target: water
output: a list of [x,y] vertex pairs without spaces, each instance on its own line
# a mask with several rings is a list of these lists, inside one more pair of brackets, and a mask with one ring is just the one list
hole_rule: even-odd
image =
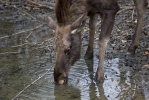
[[[85,61],[83,58],[86,48],[86,39],[83,40],[83,45],[81,51],[81,58],[71,67],[67,84],[63,85],[55,85],[53,79],[53,68],[55,57],[52,47],[53,42],[54,38],[53,31],[49,29],[46,25],[32,31],[27,31],[28,30],[36,27],[42,25],[39,23],[37,23],[16,10],[10,13],[9,9],[1,12],[5,18],[0,17],[0,59],[0,100],[10,100],[14,98],[14,100],[149,100],[149,74],[147,68],[142,68],[143,65],[148,64],[149,60],[149,55],[142,55],[141,51],[148,49],[148,44],[143,48],[139,48],[135,56],[127,55],[126,56],[125,51],[118,50],[114,50],[110,45],[111,42],[109,42],[107,53],[108,57],[106,57],[105,62],[105,79],[98,84],[94,79],[95,74],[98,64],[98,48],[95,41],[94,51],[95,51],[93,60],[89,60]],[[18,16],[16,15],[22,16],[17,19],[13,19],[8,16]],[[10,36],[21,31],[25,31],[19,34]],[[41,14],[37,14],[37,18],[41,18]],[[44,13],[42,16],[45,16]]]
[[[70,71],[68,84],[62,85],[55,85],[53,81],[53,67],[50,72],[30,86],[26,89],[25,88],[26,86],[30,84],[39,77],[43,75],[52,66],[54,62],[54,58],[50,59],[49,61],[50,57],[49,53],[45,53],[37,55],[32,55],[32,53],[27,53],[27,51],[23,54],[11,54],[1,55],[1,61],[0,59],[1,67],[0,66],[1,81],[0,79],[1,85],[0,89],[1,93],[0,98],[2,100],[9,100],[16,96],[21,90],[25,89],[15,100],[133,100],[131,99],[140,100],[147,100],[148,93],[146,94],[144,93],[148,91],[142,90],[147,88],[143,87],[139,89],[137,82],[134,82],[138,79],[134,76],[140,71],[135,71],[130,68],[124,70],[120,69],[123,68],[120,63],[122,58],[118,58],[106,59],[105,62],[105,74],[106,78],[103,82],[99,83],[96,83],[93,78],[94,78],[95,72],[97,68],[98,62],[98,58],[96,57],[95,56],[93,60],[85,61],[82,56],[80,60],[75,63],[71,68]],[[142,77],[141,81],[143,82],[144,78]],[[84,52],[82,48],[82,55],[83,53]],[[33,51],[36,52],[38,51]],[[120,72],[123,71],[122,73]]]

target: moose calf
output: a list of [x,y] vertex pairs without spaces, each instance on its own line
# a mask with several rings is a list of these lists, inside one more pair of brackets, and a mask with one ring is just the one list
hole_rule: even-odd
[[[88,35],[90,36],[87,50],[85,55],[85,59],[89,59],[93,58],[93,46],[94,36],[97,20],[98,15],[102,16],[101,17],[101,33],[100,33],[98,45],[99,45],[99,60],[98,69],[97,69],[95,78],[97,81],[103,79],[104,77],[104,58],[107,45],[107,41],[108,42],[110,38],[110,34],[112,30],[116,13],[119,11],[119,7],[117,1],[118,0],[57,0],[55,11],[56,14],[57,22],[56,22],[49,17],[47,17],[48,23],[49,26],[55,30],[55,41],[54,48],[56,55],[56,60],[54,70],[54,79],[56,83],[61,84],[67,82],[68,74],[69,71],[72,64],[78,59],[80,55],[81,41],[81,31],[86,19],[87,19],[87,15],[90,18],[89,23],[90,34]],[[138,47],[139,43],[139,38],[142,26],[143,21],[147,7],[148,3],[147,0],[133,0],[135,4],[138,16],[137,19],[137,24],[133,39],[131,44],[128,50],[129,53],[134,54],[137,47]]]

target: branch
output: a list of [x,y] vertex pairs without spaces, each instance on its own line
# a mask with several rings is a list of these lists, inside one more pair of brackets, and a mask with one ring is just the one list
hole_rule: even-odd
[[[117,14],[118,14],[124,11],[129,10],[135,9],[135,6],[123,6],[119,8],[122,9],[118,11]],[[147,9],[149,9],[149,5],[148,4]]]
[[13,7],[18,10],[23,12],[24,13],[29,16],[36,21],[40,23],[43,23],[39,21],[34,17],[25,11],[22,10],[16,7],[16,5],[13,6]]
[[[40,8],[44,7],[42,8],[47,8],[51,10],[55,10],[54,7],[48,7],[50,6],[40,4],[36,2],[30,1],[32,0],[27,0],[27,2],[29,2],[40,7]],[[50,4],[54,6],[56,4]]]
[[117,14],[118,14],[124,11],[129,10],[135,9],[135,6],[123,6],[119,8],[122,9],[118,11]]
[[47,70],[44,74],[38,77],[38,78],[28,85],[21,91],[14,97],[13,98],[12,100],[14,100],[27,89],[36,82],[42,78],[50,71],[52,71],[50,70],[54,67],[52,66],[51,68]]
[[11,54],[18,54],[20,52],[3,52],[5,53],[0,53],[0,55]]
[[43,23],[43,24],[35,27],[35,28],[23,31],[21,31],[17,33],[13,34],[9,36],[6,36],[0,37],[0,39],[8,38],[12,36],[16,35],[27,32],[35,30],[41,27],[47,23]]

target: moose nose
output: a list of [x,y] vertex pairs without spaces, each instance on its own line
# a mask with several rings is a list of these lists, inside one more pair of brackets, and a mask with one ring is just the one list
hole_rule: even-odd
[[66,77],[62,79],[60,79],[56,82],[61,85],[67,82],[67,78]]
[[63,72],[64,73],[62,73],[57,77],[55,77],[55,83],[62,85],[63,84],[67,82],[67,74]]
[[59,80],[58,84],[62,85],[62,84],[66,83],[66,80],[64,79],[60,80]]

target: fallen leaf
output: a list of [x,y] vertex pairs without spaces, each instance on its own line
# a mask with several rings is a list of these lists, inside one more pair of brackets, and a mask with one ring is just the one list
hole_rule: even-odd
[[149,48],[146,48],[146,50],[149,50]]
[[115,48],[116,44],[111,44],[113,48],[114,46]]
[[149,33],[147,33],[147,36],[149,36]]
[[132,21],[133,20],[128,20],[125,22],[131,23]]
[[145,64],[147,65],[143,65],[142,68],[149,68],[149,64]]
[[117,29],[118,34],[119,33],[122,33],[123,31],[119,29]]
[[31,9],[31,7],[27,6],[25,8],[30,11]]
[[95,38],[95,40],[99,40],[99,38]]
[[126,86],[126,90],[129,90],[131,88],[128,84],[128,86]]
[[127,32],[126,31],[125,36],[128,36],[130,34]]
[[126,40],[122,40],[122,43],[126,43],[128,41]]
[[143,54],[145,55],[149,55],[149,51],[144,51]]
[[133,22],[136,24],[137,24],[137,19]]
[[126,46],[126,44],[123,44],[122,47],[125,48]]
[[36,10],[39,10],[39,7],[35,7],[32,9]]
[[119,79],[118,78],[114,81],[119,82]]

